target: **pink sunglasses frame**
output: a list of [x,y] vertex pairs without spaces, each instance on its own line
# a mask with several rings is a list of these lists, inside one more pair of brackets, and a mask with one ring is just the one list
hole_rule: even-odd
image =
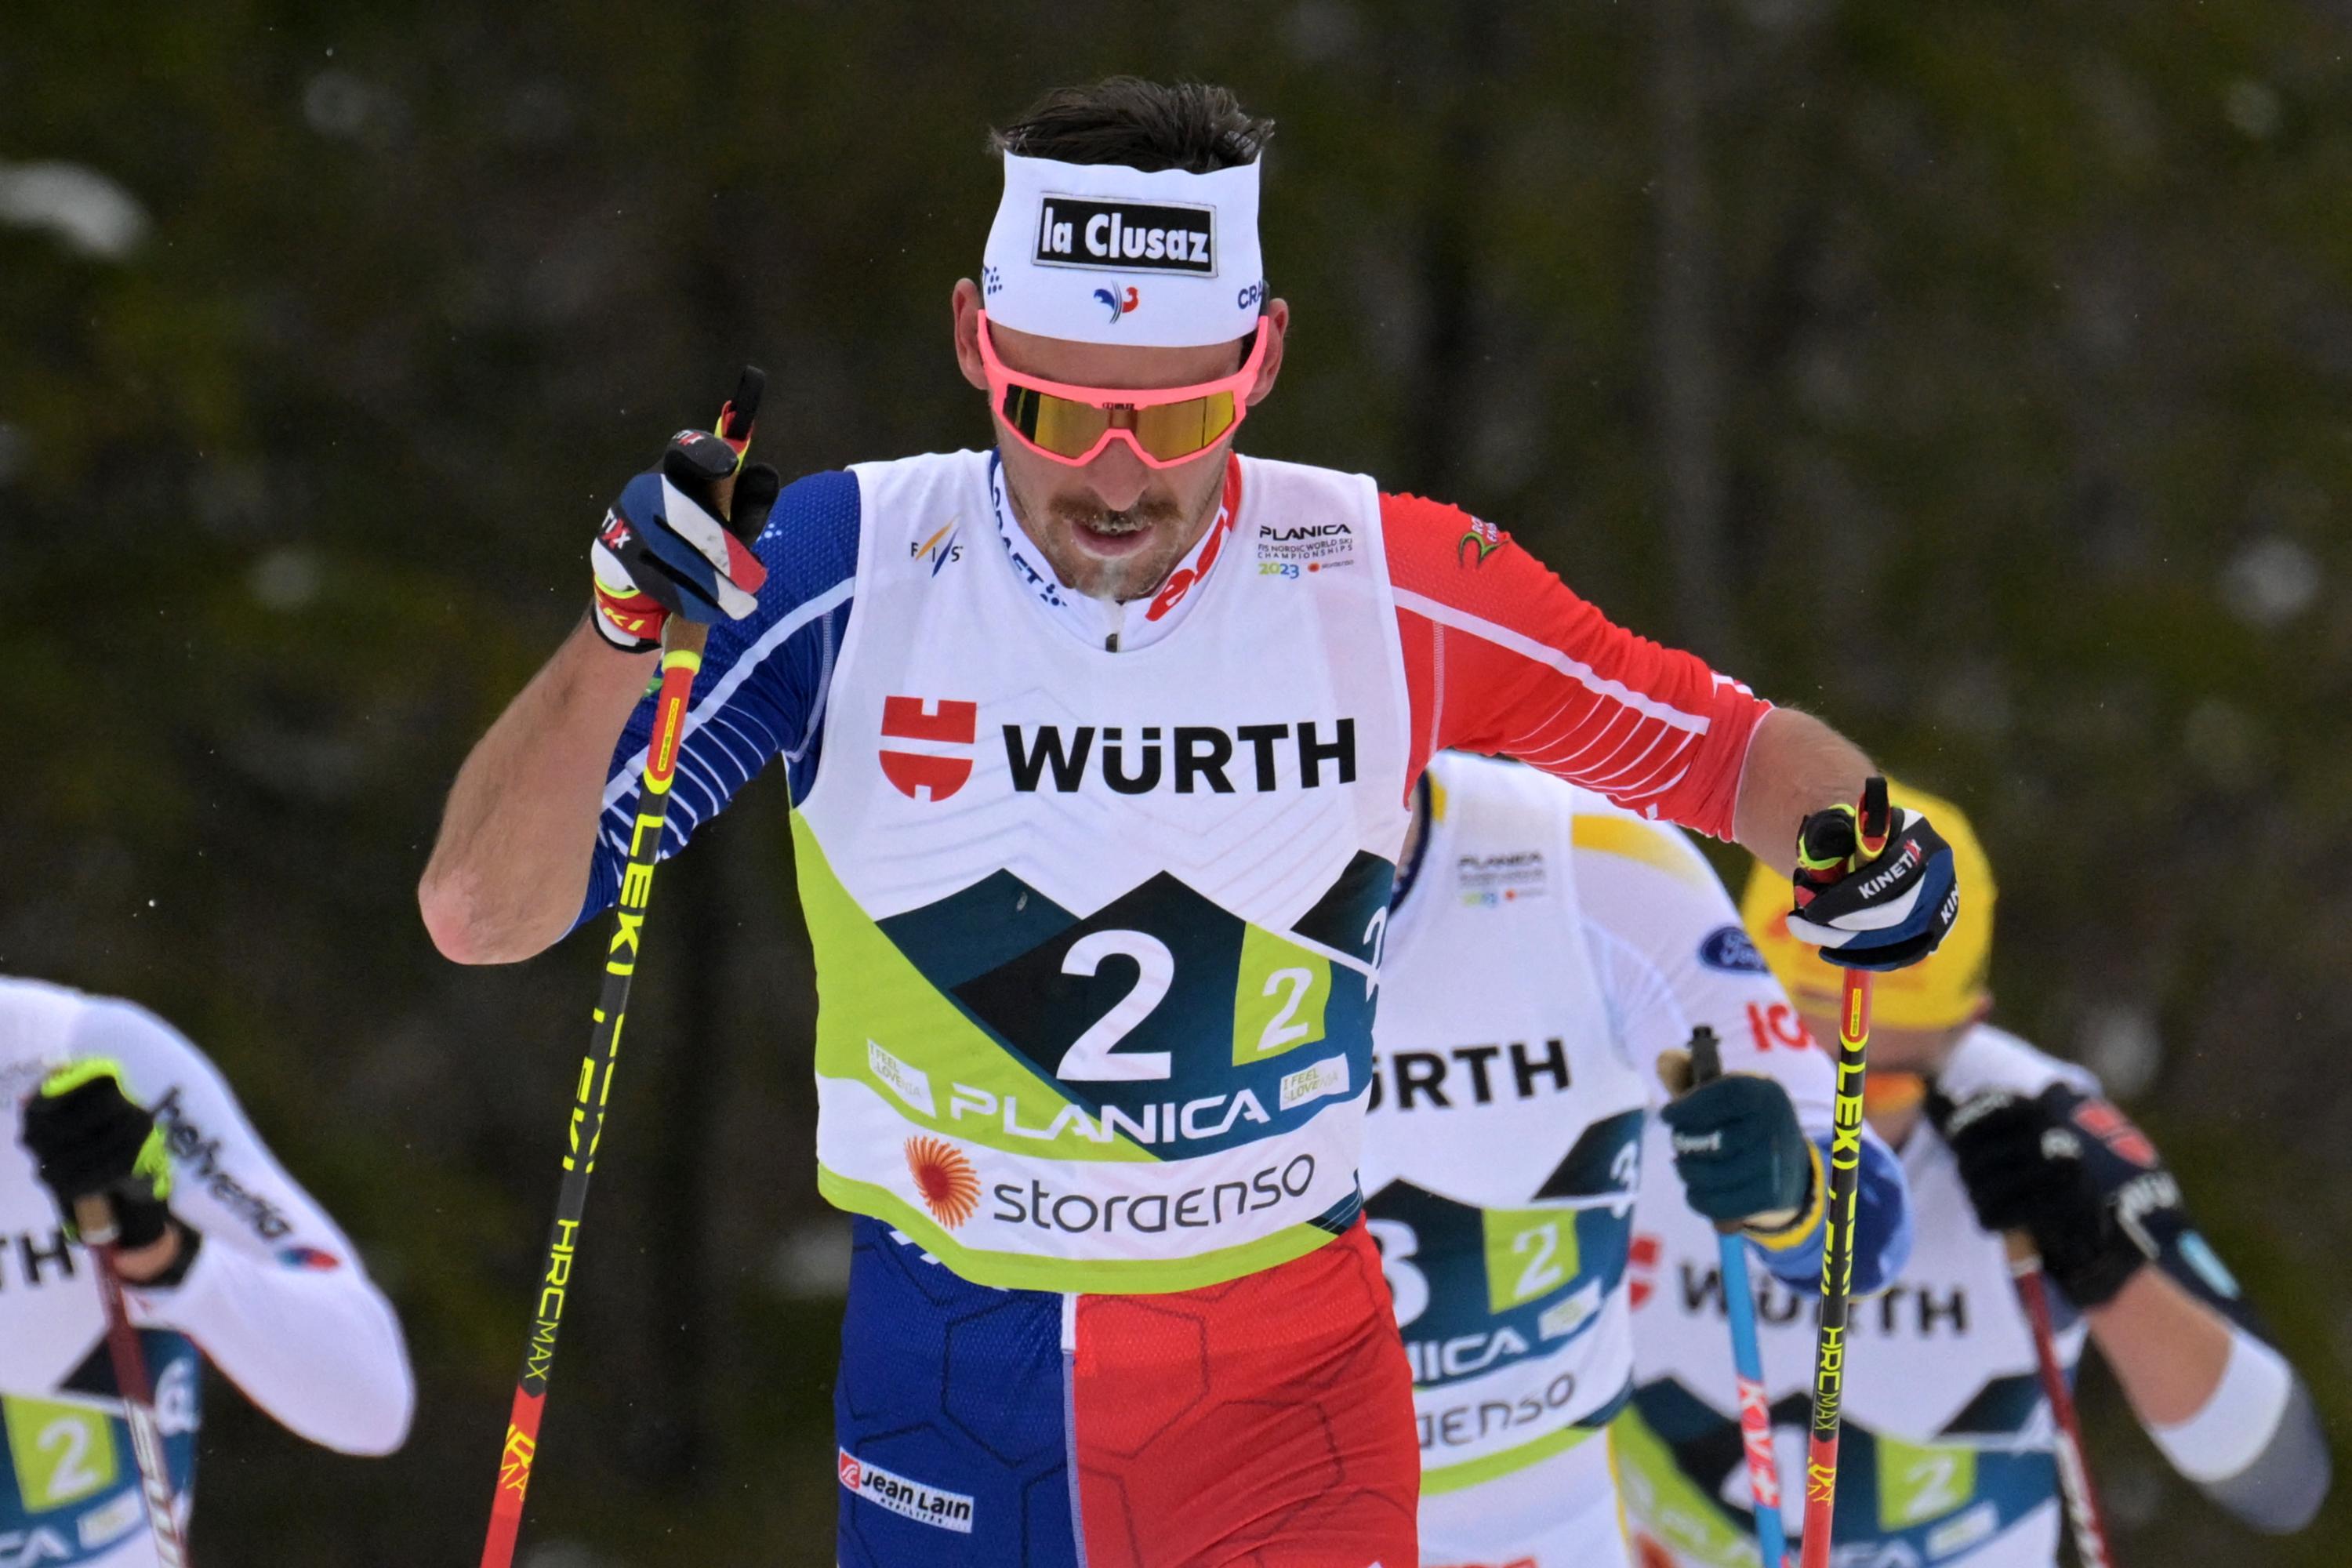
[[993,347],[986,310],[979,310],[977,316],[977,342],[989,385],[992,412],[999,424],[1027,449],[1057,464],[1078,468],[1095,460],[1115,439],[1123,439],[1139,459],[1153,469],[1165,469],[1194,461],[1217,446],[1216,441],[1185,457],[1162,460],[1145,450],[1129,427],[1113,425],[1082,456],[1066,457],[1038,445],[1002,416],[1007,389],[1016,388],[1111,411],[1157,406],[1230,392],[1234,397],[1234,421],[1217,439],[1222,442],[1240,427],[1249,410],[1248,392],[1254,386],[1265,359],[1271,325],[1267,316],[1259,316],[1251,351],[1243,365],[1230,376],[1186,386],[1168,388],[1107,389],[1058,383],[1012,370],[1002,362]]

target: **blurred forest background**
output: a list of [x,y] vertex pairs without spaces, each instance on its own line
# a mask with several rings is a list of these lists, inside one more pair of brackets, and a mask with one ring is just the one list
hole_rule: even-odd
[[[2352,1102],[2341,1055],[2352,1034],[2352,5],[2344,0],[1602,1],[934,6],[855,0],[507,5],[14,0],[0,24],[0,705],[17,781],[0,967],[138,997],[215,1054],[286,1160],[353,1233],[404,1310],[425,1397],[407,1451],[374,1465],[310,1451],[215,1386],[196,1541],[210,1561],[355,1565],[470,1561],[477,1550],[593,981],[595,938],[511,971],[462,971],[431,952],[412,900],[445,787],[465,749],[581,613],[592,526],[673,427],[709,416],[746,359],[772,369],[764,450],[790,472],[985,441],[985,415],[948,355],[948,288],[974,269],[998,185],[982,134],[1047,87],[1118,70],[1222,79],[1277,121],[1264,223],[1270,273],[1297,314],[1283,387],[1248,428],[1252,450],[1368,471],[1496,519],[1613,614],[1836,721],[1902,774],[1969,805],[2001,869],[2000,1016],[2102,1072],[2169,1152],[2201,1216],[2352,1443]],[[783,785],[766,778],[664,880],[526,1527],[537,1568],[830,1562],[829,1392],[845,1234],[814,1193],[808,952],[791,891]],[[2095,1454],[2133,1564],[2341,1563],[2352,1485],[2300,1541],[2253,1542],[2172,1477],[2094,1373]]]

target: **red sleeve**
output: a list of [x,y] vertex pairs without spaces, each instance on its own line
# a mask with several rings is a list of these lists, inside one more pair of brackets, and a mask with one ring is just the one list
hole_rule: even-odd
[[1728,840],[1748,742],[1769,705],[1690,653],[1661,647],[1612,623],[1499,530],[1454,507],[1416,497],[1383,494],[1381,502],[1385,551],[1395,595],[1413,722],[1415,774],[1433,752],[1449,747],[1518,759],[1643,813]]

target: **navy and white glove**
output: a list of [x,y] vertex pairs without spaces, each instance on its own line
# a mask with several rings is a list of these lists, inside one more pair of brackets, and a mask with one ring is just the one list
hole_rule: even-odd
[[1927,1100],[1927,1112],[1955,1154],[1972,1207],[1986,1231],[2025,1233],[2040,1254],[2044,1272],[2077,1308],[2094,1308],[2110,1300],[2159,1250],[2161,1236],[2186,1226],[2180,1188],[2143,1136],[2107,1102],[2083,1096],[2065,1084],[2054,1084],[2035,1097],[1989,1089],[1957,1104],[1938,1091]]
[[1794,1106],[1783,1086],[1770,1079],[1742,1072],[1712,1078],[1672,1100],[1660,1113],[1670,1131],[1675,1168],[1693,1210],[1718,1225],[1765,1234],[1785,1231],[1811,1209],[1816,1178],[1815,1151],[1801,1131]]
[[1901,807],[1889,807],[1889,835],[1881,854],[1854,866],[1861,841],[1854,806],[1842,805],[1812,814],[1801,825],[1795,885],[1796,908],[1787,922],[1790,934],[1818,948],[1824,961],[1871,972],[1901,969],[1934,952],[1958,918],[1959,895],[1951,848],[1922,815]]
[[23,1107],[20,1141],[36,1161],[39,1178],[50,1190],[70,1232],[79,1236],[75,1205],[88,1197],[104,1196],[113,1211],[117,1246],[131,1251],[160,1241],[172,1219],[168,1206],[173,1176],[163,1133],[152,1113],[125,1095],[118,1065],[95,1058],[74,1063],[51,1074]]
[[[782,486],[780,475],[767,464],[750,465],[738,473],[739,453],[728,442],[709,432],[688,430],[674,436],[658,467],[634,478],[607,513],[590,553],[594,579],[594,626],[609,643],[627,652],[649,651],[660,646],[663,626],[672,614],[703,625],[750,616],[768,573],[749,544],[759,537]],[[718,485],[730,476],[736,477],[730,510],[717,504]]]

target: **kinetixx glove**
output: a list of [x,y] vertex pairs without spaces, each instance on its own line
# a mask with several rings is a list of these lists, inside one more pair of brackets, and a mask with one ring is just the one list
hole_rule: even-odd
[[1879,972],[1902,968],[1925,957],[1938,946],[1958,918],[1959,895],[1951,848],[1921,814],[1890,806],[1887,842],[1877,856],[1855,865],[1861,842],[1854,806],[1842,805],[1812,814],[1801,826],[1795,887],[1796,908],[1787,922],[1790,934],[1819,948],[1823,960],[1848,967]]
[[[672,614],[703,625],[750,616],[768,574],[752,548],[782,489],[775,468],[760,463],[738,469],[737,448],[712,433],[688,429],[674,436],[657,468],[633,478],[606,515],[591,552],[594,580],[594,626],[606,641],[625,651],[646,652],[659,646],[663,626]],[[719,507],[717,486],[735,475],[730,508]]]

